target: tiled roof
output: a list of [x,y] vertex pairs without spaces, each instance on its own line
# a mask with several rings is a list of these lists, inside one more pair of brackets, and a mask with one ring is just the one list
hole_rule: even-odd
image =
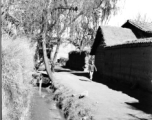
[[138,21],[137,21],[130,20],[126,21],[133,25],[140,29],[140,30],[150,33],[152,33],[152,22],[150,23],[146,22],[142,22]]

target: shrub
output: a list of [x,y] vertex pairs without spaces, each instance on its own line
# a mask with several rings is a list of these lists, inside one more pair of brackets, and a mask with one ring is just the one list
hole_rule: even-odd
[[3,106],[2,112],[2,116],[3,120],[25,120],[27,112],[29,108],[31,92],[31,88],[32,88],[30,84],[32,79],[32,74],[34,66],[34,62],[33,58],[34,54],[34,48],[36,47],[30,47],[30,41],[24,38],[20,38],[13,40],[7,36],[3,36],[2,39],[2,108]]

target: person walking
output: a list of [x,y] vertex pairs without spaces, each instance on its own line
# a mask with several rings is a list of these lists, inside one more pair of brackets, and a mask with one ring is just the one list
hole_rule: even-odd
[[93,61],[91,59],[89,62],[89,68],[88,66],[90,77],[90,79],[91,81],[93,76],[94,70],[98,71],[97,70],[96,66],[95,66]]

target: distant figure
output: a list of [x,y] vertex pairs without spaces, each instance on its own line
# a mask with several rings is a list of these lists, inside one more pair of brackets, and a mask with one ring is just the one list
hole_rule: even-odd
[[90,75],[90,76],[91,81],[93,76],[94,70],[98,71],[97,70],[96,66],[95,66],[93,61],[91,59],[89,62],[89,66],[88,67]]

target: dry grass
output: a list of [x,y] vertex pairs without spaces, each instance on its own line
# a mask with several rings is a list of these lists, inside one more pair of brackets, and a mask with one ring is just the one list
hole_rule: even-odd
[[25,120],[26,118],[28,119],[26,115],[28,111],[30,101],[31,91],[30,92],[31,87],[30,83],[32,79],[32,76],[31,76],[34,66],[34,62],[33,58],[35,49],[34,50],[35,47],[30,48],[30,43],[27,39],[23,38],[19,38],[15,40],[13,40],[7,36],[3,36],[2,39],[2,86],[2,108],[3,106],[2,113],[3,113],[2,116],[3,120]]
[[72,91],[69,89],[61,85],[56,85],[55,89],[53,88],[55,87],[51,87],[55,90],[54,93],[54,100],[57,101],[57,105],[62,111],[64,116],[67,120],[85,120],[85,116],[87,119],[86,120],[90,120],[94,120],[94,117],[93,119],[91,108],[82,101],[84,100],[81,100],[77,97],[72,96],[73,91]]

